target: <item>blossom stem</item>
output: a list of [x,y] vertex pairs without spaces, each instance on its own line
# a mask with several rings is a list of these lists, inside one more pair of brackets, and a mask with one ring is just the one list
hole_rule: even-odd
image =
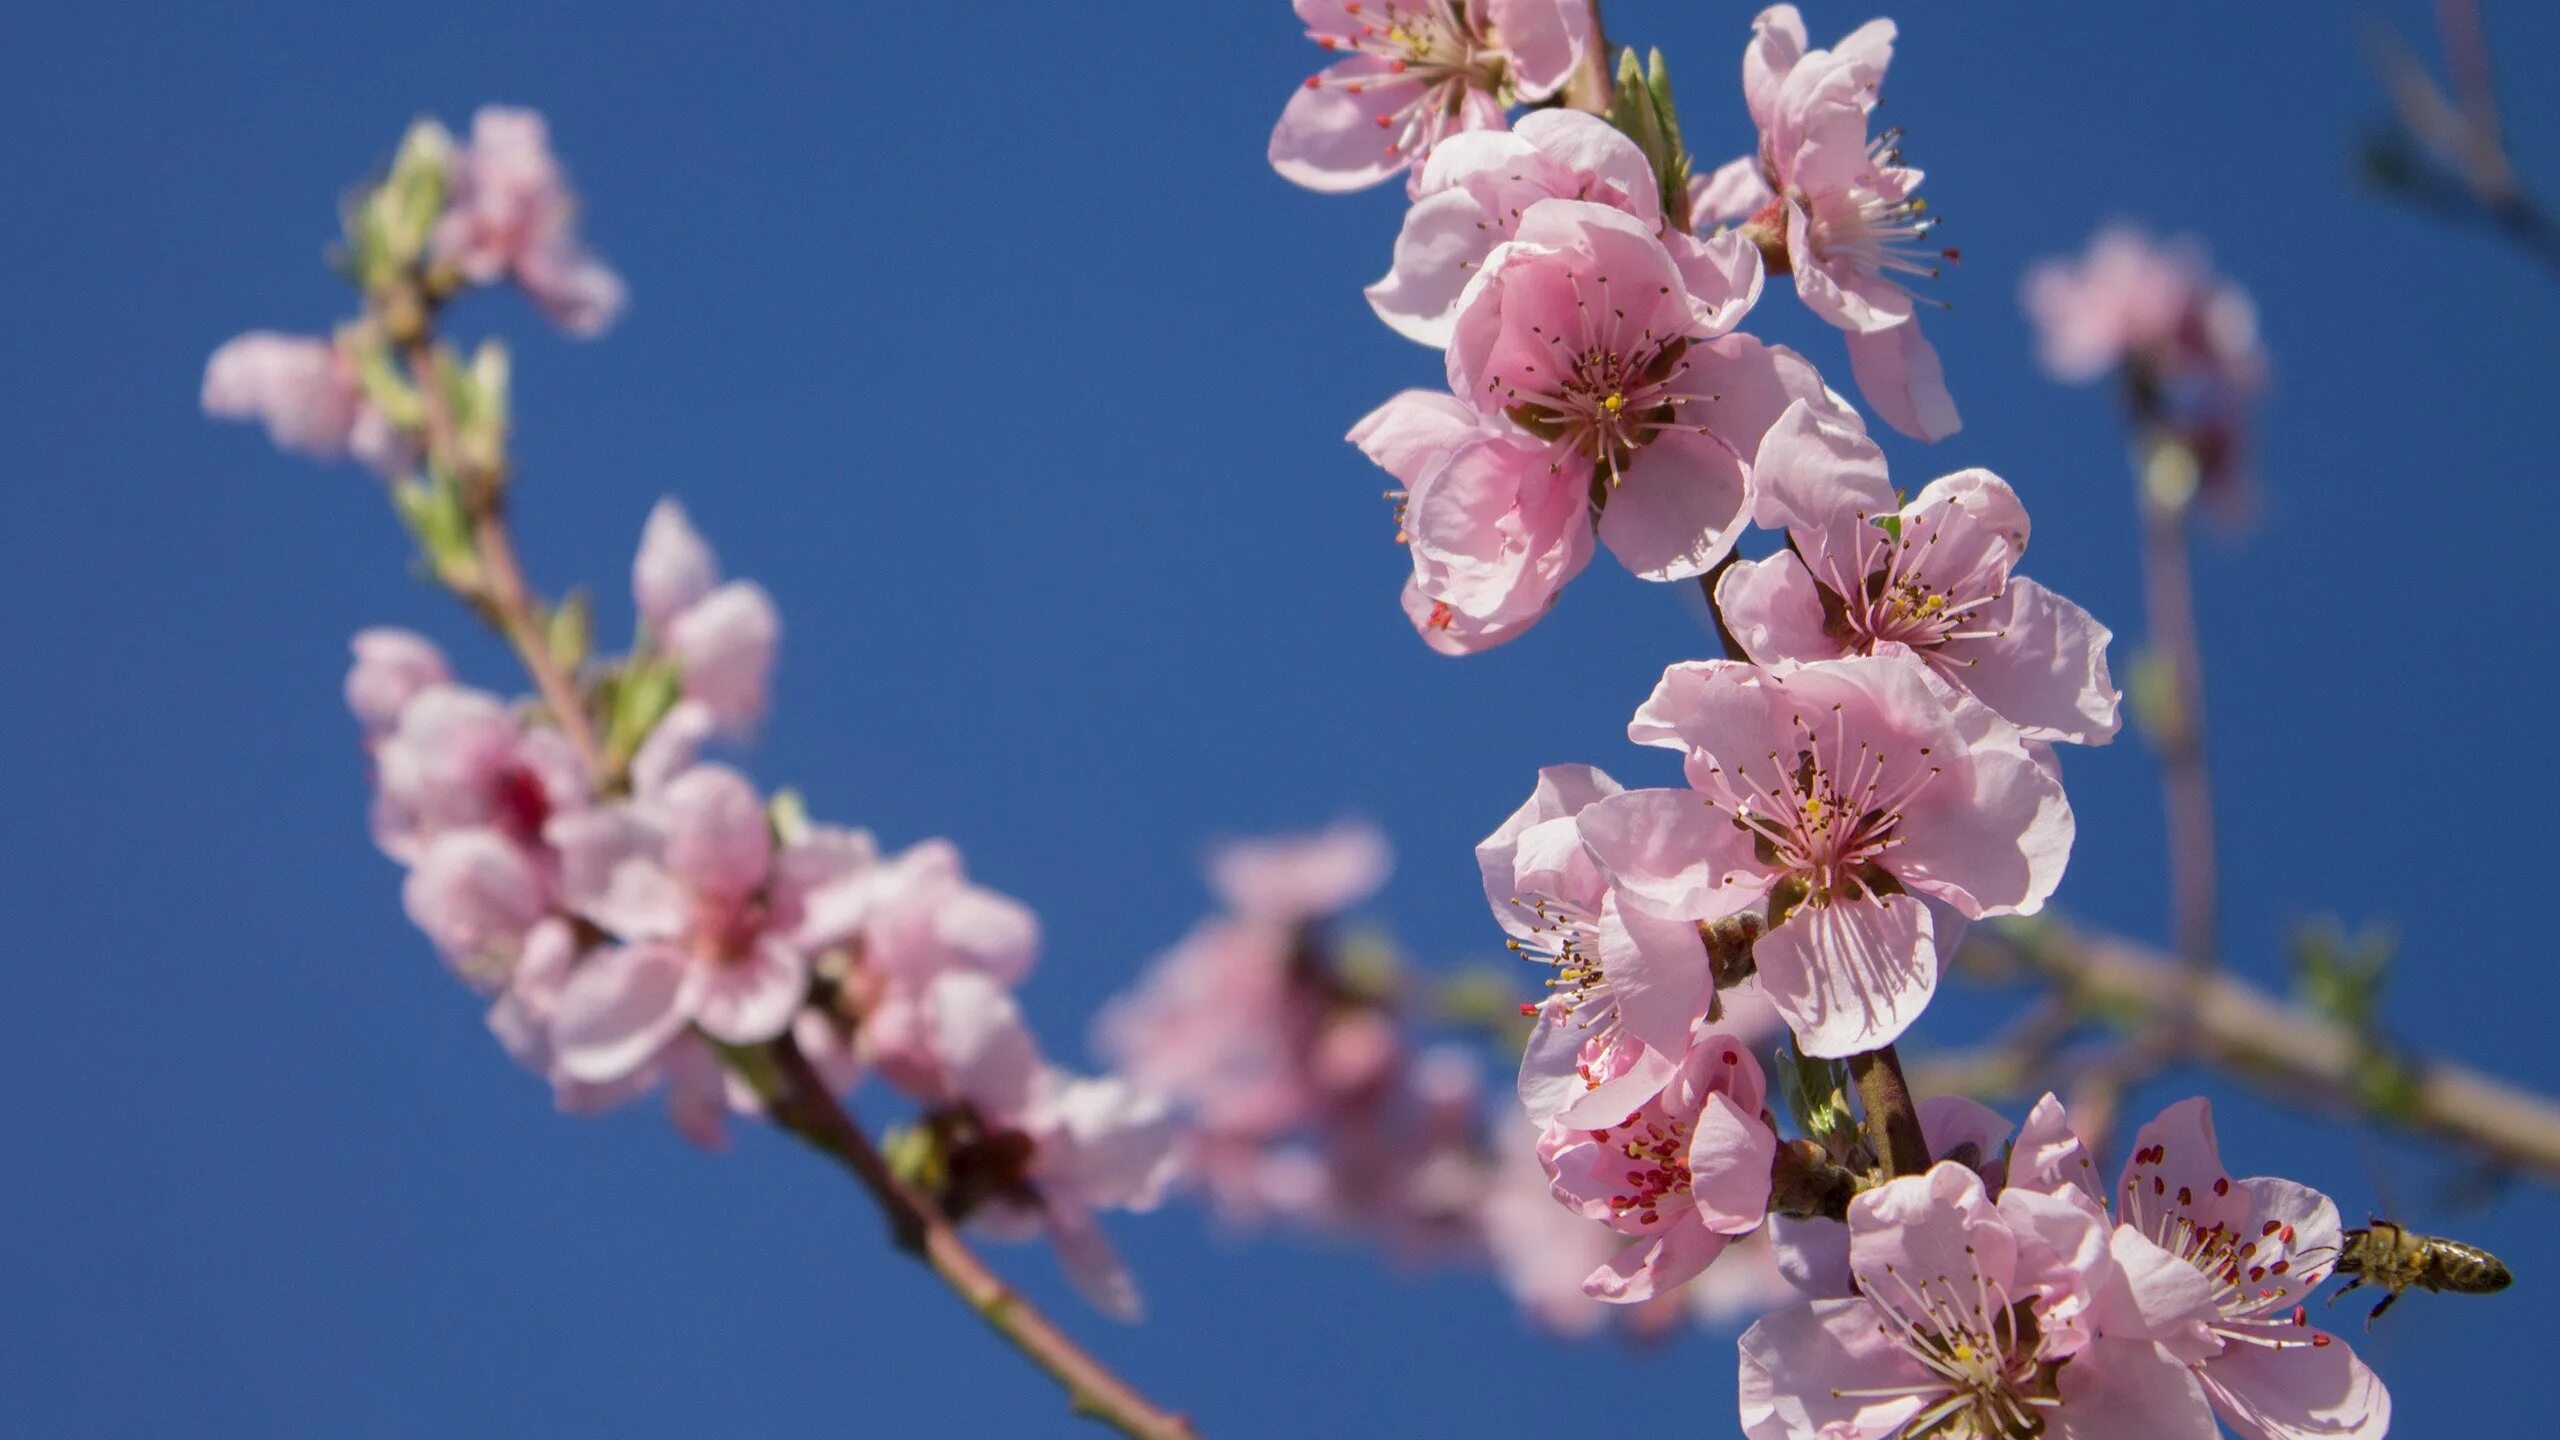
[[[2148,478],[2161,467],[2147,463],[2141,498],[2145,589],[2150,647],[2160,659],[2168,694],[2153,738],[2161,760],[2169,846],[2171,930],[2174,947],[2192,974],[2202,975],[2215,964],[2218,898],[2213,806],[2204,742],[2204,678],[2194,605],[2187,522],[2188,498],[2164,496]],[[2153,453],[2176,440],[2160,439],[2147,448]]]
[[1189,1420],[1161,1409],[1066,1335],[1027,1299],[1010,1288],[979,1258],[932,1202],[896,1175],[858,1122],[844,1108],[788,1033],[768,1048],[780,1088],[773,1114],[787,1128],[844,1165],[878,1205],[899,1248],[923,1262],[994,1329],[1065,1390],[1072,1408],[1137,1440],[1196,1440]]
[[453,423],[452,410],[430,336],[421,328],[402,349],[421,400],[429,461],[455,476],[463,494],[478,571],[471,590],[465,597],[511,645],[546,706],[591,773],[602,783],[607,780],[603,751],[575,681],[557,664],[503,517],[503,476],[483,473],[464,463]]
[[1737,552],[1730,552],[1699,578],[1699,586],[1705,598],[1707,609],[1725,656],[1730,660],[1745,661],[1747,657],[1722,612],[1717,597],[1717,587],[1726,572],[1742,559]]
[[1930,1165],[1930,1156],[1906,1077],[1895,1049],[1891,1044],[1849,1057],[1848,1068],[1861,1097],[1861,1105],[1869,1140],[1888,1178],[1924,1173]]

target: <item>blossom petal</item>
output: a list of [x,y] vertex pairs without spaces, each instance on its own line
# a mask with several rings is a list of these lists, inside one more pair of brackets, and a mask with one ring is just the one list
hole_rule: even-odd
[[1584,1292],[1599,1300],[1620,1304],[1634,1304],[1674,1290],[1702,1273],[1730,1242],[1731,1237],[1709,1229],[1695,1213],[1677,1215],[1666,1222],[1660,1234],[1622,1248],[1584,1280]]
[[1429,90],[1418,76],[1399,76],[1385,59],[1359,54],[1336,63],[1293,92],[1270,138],[1268,160],[1282,177],[1311,190],[1337,193],[1366,188],[1404,170],[1414,157],[1390,139],[1400,131],[1399,116],[1425,100]]
[[1651,789],[1625,792],[1594,803],[1580,815],[1581,836],[1604,872],[1643,908],[1656,914],[1694,920],[1721,918],[1748,907],[1768,891],[1769,878],[1755,860],[1752,834],[1734,823],[1732,816],[1691,790]]
[[562,1072],[573,1079],[596,1084],[620,1079],[647,1064],[689,1023],[689,959],[669,945],[648,943],[619,947],[590,957],[574,972],[558,997],[550,1031]]
[[1961,430],[1961,420],[1945,382],[1940,360],[1915,319],[1877,331],[1849,331],[1845,338],[1853,372],[1862,394],[1878,415],[1897,431],[1928,441],[1941,440]]
[[1597,525],[1597,536],[1630,571],[1647,580],[1674,581],[1701,576],[1730,551],[1745,522],[1752,498],[1748,473],[1733,452],[1713,438],[1684,430],[1663,430],[1639,450],[1609,491]]
[[1761,980],[1806,1055],[1819,1058],[1846,1057],[1891,1043],[1919,1016],[1934,992],[1939,968],[1931,918],[1921,900],[1909,895],[1887,895],[1828,904],[1805,904],[1757,942],[1754,951]]
[[809,966],[802,952],[778,936],[760,937],[744,956],[715,966],[701,986],[694,1019],[707,1034],[730,1045],[754,1045],[770,1040],[787,1030],[807,993]]

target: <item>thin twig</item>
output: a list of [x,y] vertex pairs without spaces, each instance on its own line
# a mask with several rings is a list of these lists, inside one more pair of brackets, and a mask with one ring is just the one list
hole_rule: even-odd
[[1158,1407],[1076,1343],[985,1265],[933,1204],[896,1176],[858,1123],[840,1105],[809,1061],[787,1034],[770,1048],[783,1090],[774,1107],[777,1120],[844,1165],[877,1203],[899,1248],[921,1260],[994,1329],[1065,1390],[1073,1409],[1139,1440],[1196,1440],[1189,1421]]
[[430,336],[421,333],[403,349],[422,402],[430,461],[456,476],[464,493],[479,570],[477,592],[468,597],[509,642],[545,704],[598,783],[604,780],[603,753],[576,683],[557,664],[504,521],[500,476],[466,474],[453,423],[451,405]]
[[2173,499],[2156,495],[2146,476],[2136,478],[2141,491],[2143,552],[2149,647],[2160,663],[2171,693],[2155,740],[2162,768],[2169,851],[2171,936],[2189,971],[2201,975],[2215,963],[2218,897],[2213,802],[2206,757],[2204,681],[2189,554],[2186,496]]

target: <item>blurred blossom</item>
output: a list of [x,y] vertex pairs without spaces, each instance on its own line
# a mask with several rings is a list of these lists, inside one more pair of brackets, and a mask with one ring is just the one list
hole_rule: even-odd
[[448,208],[432,234],[433,258],[479,286],[512,278],[541,311],[565,331],[582,339],[600,334],[618,318],[628,299],[620,276],[586,249],[577,224],[577,203],[550,148],[546,121],[537,111],[489,105],[475,113],[470,140],[455,158]]

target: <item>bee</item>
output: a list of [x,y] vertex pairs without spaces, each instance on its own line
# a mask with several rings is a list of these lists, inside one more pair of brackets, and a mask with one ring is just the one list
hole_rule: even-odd
[[2389,1292],[2368,1316],[2367,1329],[2399,1299],[2404,1290],[2413,1286],[2438,1293],[2487,1294],[2505,1290],[2514,1280],[2507,1264],[2481,1247],[2455,1240],[2422,1234],[2392,1221],[2373,1219],[2368,1227],[2345,1230],[2334,1266],[2335,1273],[2351,1277],[2348,1284],[2331,1296],[2331,1302],[2364,1284],[2372,1284]]

